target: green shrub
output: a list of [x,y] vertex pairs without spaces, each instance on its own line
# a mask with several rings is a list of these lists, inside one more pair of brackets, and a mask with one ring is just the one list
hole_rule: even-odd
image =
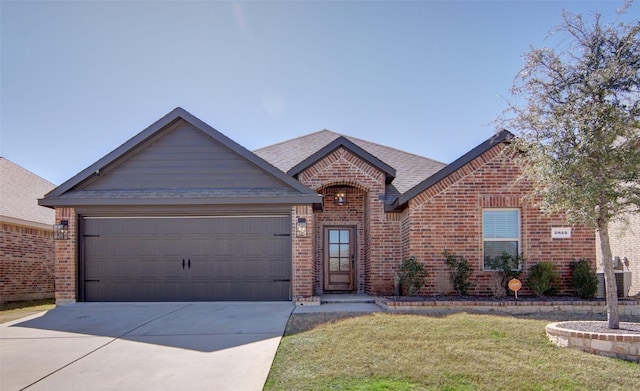
[[469,289],[474,286],[469,280],[472,273],[473,273],[474,269],[470,267],[468,260],[463,257],[458,257],[445,251],[442,254],[446,257],[445,262],[450,270],[450,278],[454,288],[459,295],[467,295]]
[[404,260],[403,260],[400,271],[400,285],[402,288],[402,295],[412,296],[416,294],[425,284],[428,274],[423,264],[419,263],[416,258],[413,256]]
[[598,283],[595,269],[591,267],[591,262],[584,259],[582,259],[577,262],[571,262],[572,276],[572,284],[578,296],[586,299],[594,297],[597,291],[597,287]]
[[560,275],[556,270],[555,265],[549,262],[541,262],[534,265],[529,269],[529,276],[527,280],[527,285],[532,292],[537,296],[542,296],[545,294],[554,295],[557,291],[560,281]]
[[522,269],[526,260],[520,255],[515,256],[504,251],[502,254],[488,261],[489,268],[497,272],[496,273],[497,285],[504,290],[500,293],[497,289],[494,293],[496,297],[501,297],[509,293],[508,283],[511,279],[516,278],[522,273]]

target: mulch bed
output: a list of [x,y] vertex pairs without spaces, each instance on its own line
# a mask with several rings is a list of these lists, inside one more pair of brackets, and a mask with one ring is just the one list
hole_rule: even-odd
[[[499,298],[488,296],[471,296],[449,295],[435,295],[433,296],[385,296],[389,301],[398,302],[430,302],[434,301],[469,302],[505,303],[520,302],[564,302],[568,303],[577,302],[584,302],[596,304],[606,304],[605,299],[586,299],[570,296],[545,296],[541,297],[531,296],[518,296],[517,300],[514,296],[507,296]],[[619,303],[634,303],[640,301],[636,298],[619,298]]]
[[568,329],[576,331],[604,334],[640,334],[640,323],[620,322],[619,325],[620,329],[612,329],[608,328],[608,323],[604,321],[599,322],[597,321],[571,321],[567,322],[562,322],[557,326],[564,329]]

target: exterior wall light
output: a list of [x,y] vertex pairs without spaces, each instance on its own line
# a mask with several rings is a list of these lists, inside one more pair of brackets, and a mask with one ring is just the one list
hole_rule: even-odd
[[345,189],[335,189],[334,192],[334,203],[337,205],[342,205],[347,204],[347,193]]
[[61,220],[58,224],[54,224],[53,227],[53,232],[54,240],[67,240],[69,236],[69,224],[68,220]]
[[307,223],[305,218],[300,218],[300,216],[297,220],[296,229],[296,237],[307,237]]

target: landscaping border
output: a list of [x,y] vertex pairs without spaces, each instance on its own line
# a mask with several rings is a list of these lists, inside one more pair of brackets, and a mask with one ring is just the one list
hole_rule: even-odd
[[[591,332],[574,330],[568,327],[564,327],[564,324],[570,322],[559,322],[546,325],[546,332],[549,339],[555,344],[560,347],[575,349],[594,354],[622,359],[635,362],[640,363],[640,334],[623,333]],[[623,327],[625,323],[621,321],[620,326]]]
[[[606,303],[602,300],[593,301],[585,300],[548,299],[542,300],[529,299],[523,300],[516,300],[512,298],[504,300],[496,300],[477,298],[466,298],[462,300],[422,297],[418,298],[406,299],[390,297],[378,297],[374,300],[378,306],[388,311],[438,312],[464,311],[483,312],[498,312],[516,314],[546,313],[559,311],[573,313],[589,313],[606,314]],[[619,315],[625,315],[640,316],[640,300],[619,300]]]

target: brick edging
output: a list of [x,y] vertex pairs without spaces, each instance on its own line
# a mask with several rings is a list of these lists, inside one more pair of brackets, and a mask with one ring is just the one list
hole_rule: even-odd
[[[556,335],[561,335],[561,336],[582,338],[595,340],[640,343],[640,334],[611,333],[589,332],[573,330],[569,328],[563,328],[562,325],[569,322],[558,322],[547,325],[545,329],[547,333],[551,332]],[[584,323],[589,323],[592,321],[584,321]],[[624,322],[621,322],[622,325]]]
[[[617,358],[640,363],[640,334],[622,333],[591,332],[580,331],[562,327],[568,322],[559,322],[550,324],[545,327],[546,334],[551,342],[560,347],[569,348],[583,351],[588,353]],[[625,323],[621,321],[621,326]]]
[[[418,301],[399,301],[384,297],[380,297],[376,299],[376,304],[387,310],[396,311],[427,311],[431,310],[435,311],[452,310],[471,310],[493,312],[528,313],[537,312],[565,311],[579,313],[601,313],[606,312],[606,303],[602,301],[595,302],[582,300],[569,301],[485,301],[480,299],[476,300],[463,301],[451,300],[431,300],[427,299]],[[629,315],[640,315],[640,300],[627,300],[619,302],[619,308],[620,314]]]

